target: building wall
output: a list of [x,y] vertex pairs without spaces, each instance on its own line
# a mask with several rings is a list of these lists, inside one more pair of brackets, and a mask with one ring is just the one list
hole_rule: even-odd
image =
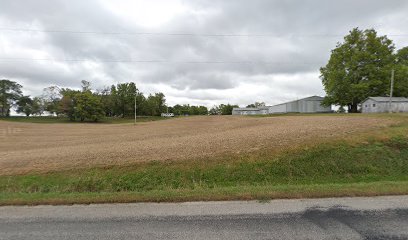
[[299,104],[299,112],[302,113],[314,113],[327,112],[331,112],[331,107],[325,107],[320,104],[322,104],[322,100],[301,100]]
[[369,99],[362,103],[362,113],[369,113],[384,112],[387,110],[383,108],[386,106],[381,105],[381,106],[375,101],[371,99]]
[[408,112],[408,102],[400,102],[398,103],[392,103],[392,112]]
[[269,112],[270,114],[277,113],[312,113],[327,112],[331,112],[331,107],[323,107],[321,104],[323,99],[315,97],[310,97],[312,98],[303,99],[291,102],[278,105],[269,107]]
[[268,114],[268,109],[260,109],[259,114],[264,115]]
[[299,106],[300,101],[294,101],[292,102],[286,103],[286,112],[289,113],[296,113],[300,111],[300,106]]
[[280,105],[271,106],[269,107],[268,112],[269,114],[278,113],[286,113],[287,111],[287,107],[286,109],[287,105],[285,104],[278,104]]
[[[378,102],[371,99],[368,99],[368,100],[362,103],[362,112],[365,113],[382,113],[389,112],[389,102]],[[408,112],[408,102],[392,102],[392,112]]]
[[232,113],[232,115],[257,115],[261,114],[261,111],[259,110],[233,110]]
[[323,107],[321,104],[324,98],[316,96],[313,96],[308,98],[272,106],[262,107],[256,110],[250,108],[244,109],[246,108],[234,109],[232,113],[234,115],[256,115],[260,114],[264,115],[267,114],[290,113],[311,113],[328,112],[332,112],[331,107]]

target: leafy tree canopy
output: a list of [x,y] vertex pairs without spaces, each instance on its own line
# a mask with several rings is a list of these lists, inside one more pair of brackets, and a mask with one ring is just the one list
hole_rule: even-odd
[[33,100],[28,96],[23,96],[19,98],[17,102],[17,108],[16,112],[19,113],[24,113],[27,117],[33,114]]
[[[335,104],[348,107],[349,112],[358,112],[358,104],[370,96],[386,96],[389,92],[391,69],[396,68],[396,55],[393,53],[395,48],[393,42],[385,36],[378,36],[376,31],[372,29],[362,30],[355,28],[345,37],[343,43],[338,43],[336,47],[331,53],[330,59],[326,66],[320,69],[321,77],[327,96],[324,102],[327,105]],[[404,54],[406,50],[401,53],[402,62],[406,55]]]
[[21,90],[22,86],[16,82],[5,79],[1,79],[3,80],[0,80],[0,116],[10,116],[10,110],[11,108],[18,99],[22,96],[22,92]]
[[264,107],[265,105],[265,103],[263,102],[256,102],[253,104],[247,105],[247,108],[253,108]]

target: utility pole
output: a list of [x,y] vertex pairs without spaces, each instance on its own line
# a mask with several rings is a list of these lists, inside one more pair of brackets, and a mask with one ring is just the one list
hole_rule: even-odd
[[137,89],[135,92],[134,107],[134,125],[136,125],[136,123],[137,119],[136,121],[137,115]]
[[394,69],[392,69],[391,74],[391,85],[390,92],[389,107],[389,113],[392,113],[392,99],[393,95],[394,81]]

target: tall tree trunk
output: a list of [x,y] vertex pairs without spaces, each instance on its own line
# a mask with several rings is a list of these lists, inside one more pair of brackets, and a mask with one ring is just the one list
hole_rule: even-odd
[[351,107],[350,112],[353,113],[357,113],[358,111],[358,104],[354,103],[350,105],[352,106]]

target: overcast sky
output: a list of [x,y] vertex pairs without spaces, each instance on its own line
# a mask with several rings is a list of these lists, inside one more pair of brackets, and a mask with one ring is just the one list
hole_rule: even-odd
[[79,87],[82,78],[92,82],[95,89],[121,82],[135,81],[143,93],[164,92],[169,104],[198,104],[210,107],[215,104],[229,103],[243,106],[258,101],[274,104],[311,95],[324,95],[318,69],[327,62],[331,51],[353,27],[374,28],[381,34],[388,34],[398,48],[408,46],[408,0],[343,0],[339,1],[317,0],[278,0],[188,0],[34,0],[0,0],[0,77],[19,82],[24,86],[24,93],[33,96],[40,95],[43,88],[52,85],[74,88]]

